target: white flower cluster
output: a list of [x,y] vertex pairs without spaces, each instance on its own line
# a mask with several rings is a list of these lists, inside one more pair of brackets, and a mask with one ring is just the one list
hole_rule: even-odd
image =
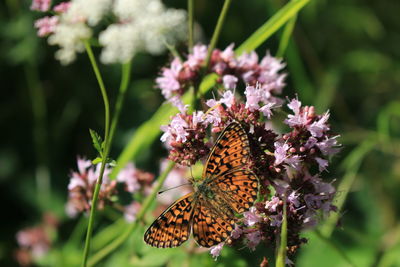
[[124,63],[132,59],[135,54],[140,51],[144,51],[153,54],[159,54],[165,50],[165,44],[173,45],[178,40],[184,40],[186,31],[186,14],[185,10],[167,9],[160,0],[71,0],[69,7],[66,11],[58,14],[59,18],[54,30],[50,32],[48,41],[50,45],[57,45],[61,48],[56,52],[56,57],[63,64],[68,64],[75,60],[77,53],[84,51],[84,41],[92,37],[92,27],[96,26],[108,14],[114,14],[117,22],[108,26],[99,36],[99,41],[103,48],[101,55],[101,61],[104,63]]
[[100,44],[104,47],[101,56],[102,63],[124,63],[130,60],[138,51],[145,51],[154,54],[159,54],[165,50],[165,43],[172,44],[177,40],[183,40],[186,32],[186,23],[185,25],[186,14],[184,10],[166,9],[159,0],[115,0],[113,7],[113,12],[119,19],[120,23],[110,25],[106,30],[101,33],[99,38]]

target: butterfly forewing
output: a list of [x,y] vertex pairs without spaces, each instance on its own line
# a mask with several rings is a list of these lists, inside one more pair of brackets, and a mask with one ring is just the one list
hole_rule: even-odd
[[152,246],[161,248],[174,247],[181,245],[185,241],[187,240],[190,234],[190,224],[193,212],[193,192],[179,199],[167,208],[152,224],[145,233],[144,237],[144,241],[148,244]]
[[203,172],[203,179],[206,177],[210,177],[220,175],[233,169],[242,167],[247,162],[250,152],[249,143],[248,138],[246,133],[240,124],[236,122],[232,122],[234,123],[229,124],[220,135],[213,147],[206,162],[206,165]]

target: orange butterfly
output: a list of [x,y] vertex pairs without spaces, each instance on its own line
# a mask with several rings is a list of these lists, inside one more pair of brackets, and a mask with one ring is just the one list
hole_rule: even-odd
[[214,145],[209,155],[200,181],[193,181],[194,192],[187,194],[176,201],[171,205],[153,222],[144,235],[144,241],[151,246],[162,248],[179,246],[188,239],[192,228],[194,238],[198,244],[204,247],[211,247],[227,239],[233,229],[236,218],[235,213],[242,213],[250,208],[256,199],[258,188],[258,180],[256,175],[246,168],[250,152],[249,142],[246,132],[238,122],[232,122],[222,132]]

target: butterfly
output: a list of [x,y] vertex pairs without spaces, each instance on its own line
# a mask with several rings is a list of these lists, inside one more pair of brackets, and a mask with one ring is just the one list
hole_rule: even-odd
[[238,122],[232,122],[221,133],[210,152],[203,171],[202,178],[198,181],[192,181],[194,191],[182,197],[169,206],[151,225],[144,234],[144,241],[151,246],[163,248],[177,247],[187,240],[192,230],[195,241],[201,246],[210,247],[227,240],[233,230],[237,218],[234,214],[246,212],[255,201],[258,190],[258,178],[247,166],[250,154],[249,140],[246,132]]

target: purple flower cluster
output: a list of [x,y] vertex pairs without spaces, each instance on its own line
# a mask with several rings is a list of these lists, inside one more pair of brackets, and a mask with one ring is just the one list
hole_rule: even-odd
[[[263,95],[254,95],[259,93],[253,91],[254,100],[248,100],[254,104],[257,99],[260,102],[277,103],[281,102],[273,96],[281,93],[282,89],[285,85],[285,74],[280,73],[284,66],[282,61],[267,54],[260,62],[257,54],[254,51],[250,53],[246,53],[238,57],[234,53],[233,49],[234,45],[232,44],[224,50],[215,49],[212,54],[209,66],[204,73],[216,73],[218,76],[217,82],[227,89],[235,89],[240,80],[244,84],[256,86],[261,89]],[[156,79],[157,87],[161,89],[163,96],[183,113],[185,112],[187,107],[181,101],[180,96],[192,85],[197,86],[199,79],[203,73],[204,66],[207,53],[207,46],[203,45],[195,45],[192,53],[188,55],[185,61],[177,57],[173,59],[169,67],[162,68],[161,76]]]
[[[115,200],[119,194],[126,192],[132,194],[141,194],[145,195],[149,193],[154,179],[154,175],[150,173],[142,171],[136,168],[133,163],[129,163],[118,175],[116,180],[110,180],[108,177],[112,170],[110,166],[106,166],[99,194],[99,198],[97,208],[101,211],[108,203],[123,211],[125,217],[128,222],[134,221],[136,214],[140,207],[139,203],[133,199],[131,203],[122,207]],[[69,192],[68,201],[66,207],[66,213],[71,217],[75,217],[80,213],[85,213],[89,212],[94,189],[97,180],[99,176],[100,164],[92,165],[91,161],[80,158],[78,158],[77,163],[78,167],[78,171],[72,172],[68,188]]]
[[21,266],[30,266],[34,261],[39,259],[46,255],[50,249],[53,242],[52,238],[57,228],[59,223],[57,218],[51,213],[45,213],[43,216],[42,221],[39,225],[32,227],[25,228],[17,232],[16,238],[19,248],[15,251],[15,255],[16,259]]
[[[320,176],[328,168],[329,158],[340,150],[340,145],[337,141],[338,135],[333,134],[328,123],[329,113],[317,115],[313,106],[302,106],[300,101],[296,98],[288,101],[287,106],[291,112],[283,122],[291,130],[285,133],[277,133],[271,125],[277,122],[274,116],[275,110],[284,106],[285,101],[275,96],[281,92],[285,75],[279,73],[284,64],[268,55],[259,64],[255,52],[236,58],[231,46],[223,51],[214,50],[210,70],[219,74],[226,89],[220,93],[219,99],[204,100],[206,110],[197,110],[190,114],[182,103],[180,112],[171,118],[170,124],[161,128],[164,133],[161,138],[169,150],[169,159],[186,166],[192,165],[206,156],[211,145],[207,138],[208,128],[213,133],[221,132],[231,121],[239,122],[248,133],[251,151],[249,167],[257,174],[261,185],[261,200],[243,214],[231,235],[230,240],[212,247],[210,252],[216,258],[225,244],[245,243],[252,251],[262,242],[270,246],[274,246],[282,224],[284,207],[286,207],[288,226],[287,253],[292,254],[307,240],[300,237],[301,230],[317,225],[318,218],[322,218],[336,209],[332,202],[336,189],[329,183],[323,181]],[[171,99],[182,94],[187,85],[187,81],[181,77],[196,77],[203,61],[206,51],[206,46],[197,46],[193,53],[189,55],[187,60],[183,63],[178,59],[174,59],[172,69],[163,69],[163,77],[156,79],[166,99]],[[240,79],[247,84],[243,95],[239,95],[238,90],[232,90]],[[190,72],[189,76],[182,75]]]
[[[291,131],[280,135],[273,134],[271,130],[264,129],[264,136],[270,137],[265,139],[270,144],[274,144],[268,146],[256,132],[251,130],[252,125],[248,125],[251,144],[253,169],[258,176],[262,186],[262,196],[264,200],[255,204],[249,211],[243,213],[243,217],[238,223],[236,228],[231,235],[231,240],[235,242],[244,242],[252,251],[261,242],[268,244],[276,244],[276,238],[279,233],[283,218],[284,202],[286,206],[288,226],[288,254],[294,254],[301,244],[305,243],[306,239],[300,237],[300,231],[316,225],[319,218],[323,218],[337,209],[332,203],[336,190],[331,184],[323,181],[319,175],[328,168],[328,158],[339,151],[338,137],[332,134],[328,123],[329,113],[321,115],[316,115],[313,107],[302,107],[300,100],[294,99],[289,102],[288,106],[295,114],[290,114],[284,122],[290,127]],[[212,248],[211,253],[215,257],[222,247],[220,243],[216,248]],[[246,128],[246,121],[241,122]],[[264,151],[262,147],[268,147]]]

